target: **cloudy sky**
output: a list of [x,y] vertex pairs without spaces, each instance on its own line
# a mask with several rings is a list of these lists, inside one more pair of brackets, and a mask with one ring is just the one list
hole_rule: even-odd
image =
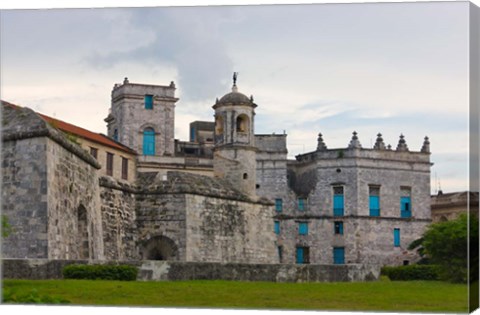
[[419,2],[415,3],[392,3],[182,7],[24,10],[6,10],[1,12],[1,98],[94,131],[107,133],[103,118],[107,117],[112,86],[128,77],[130,82],[168,85],[172,80],[177,84],[176,139],[188,139],[188,123],[195,120],[213,120],[212,106],[215,100],[230,91],[232,72],[239,71],[238,84],[240,92],[253,97],[259,106],[256,111],[256,133],[287,133],[289,156],[315,150],[317,133],[321,132],[328,148],[339,148],[348,146],[353,131],[357,131],[363,147],[372,148],[377,133],[381,132],[386,143],[396,147],[400,133],[404,134],[410,151],[420,151],[425,135],[430,137],[432,156],[432,193],[441,185],[444,192],[468,190],[468,74],[468,2]]

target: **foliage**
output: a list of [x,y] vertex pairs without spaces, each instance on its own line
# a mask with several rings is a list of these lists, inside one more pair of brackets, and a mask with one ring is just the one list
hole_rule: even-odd
[[62,272],[65,279],[75,279],[104,280],[111,280],[132,281],[136,280],[138,271],[136,267],[128,265],[84,265],[72,264],[74,265],[69,265],[63,268]]
[[[447,280],[454,282],[467,282],[468,274],[468,256],[467,247],[470,240],[471,252],[471,264],[478,267],[478,218],[472,214],[470,217],[470,232],[468,228],[469,220],[468,214],[462,214],[455,220],[436,223],[431,225],[424,234],[422,244],[424,248],[425,255],[429,257],[431,262],[441,266],[441,278]],[[478,277],[478,268],[471,268],[471,275],[472,281]]]
[[10,290],[5,288],[2,293],[2,303],[8,303],[31,304],[67,304],[71,302],[63,298],[58,297],[54,297],[47,295],[40,295],[36,289],[33,289],[28,292],[23,293],[18,295]]
[[5,215],[2,215],[1,218],[1,233],[3,238],[5,238],[9,236],[12,231],[11,225],[9,224],[8,219]]
[[72,304],[77,305],[168,307],[257,309],[318,310],[360,311],[454,313],[466,313],[468,304],[467,288],[466,284],[458,284],[436,281],[388,281],[317,283],[295,283],[197,280],[193,281],[142,281],[68,280],[3,280],[3,287],[18,292],[28,292],[34,287],[39,293],[57,296],[70,300]]
[[388,276],[389,279],[393,281],[421,280],[440,280],[440,275],[441,267],[436,265],[409,265],[407,266],[401,266],[393,267],[387,266],[382,268],[381,273],[383,275]]

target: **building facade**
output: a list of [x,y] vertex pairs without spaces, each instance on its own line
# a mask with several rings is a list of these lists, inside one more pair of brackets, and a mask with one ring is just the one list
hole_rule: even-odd
[[[430,151],[428,137],[419,151],[410,151],[402,134],[395,149],[385,145],[379,133],[374,148],[363,148],[355,131],[346,148],[328,149],[320,133],[315,151],[299,155],[293,161],[287,158],[287,135],[255,135],[255,104],[252,98],[240,93],[235,79],[231,90],[213,104],[214,122],[192,122],[189,141],[175,140],[174,123],[176,102],[174,82],[167,86],[130,83],[127,79],[113,87],[111,108],[107,119],[108,136],[102,136],[112,144],[97,148],[100,142],[82,132],[75,131],[81,140],[70,145],[83,147],[77,157],[88,165],[89,173],[81,176],[90,183],[77,182],[66,194],[74,199],[71,216],[56,223],[50,221],[59,210],[41,201],[48,197],[38,196],[43,209],[44,225],[60,225],[62,231],[70,231],[85,247],[72,251],[73,242],[64,245],[64,232],[41,232],[28,236],[44,241],[46,257],[54,259],[163,260],[214,262],[309,264],[351,264],[396,265],[413,263],[418,257],[407,249],[410,242],[420,237],[431,220],[430,205]],[[19,258],[31,250],[15,251],[16,246],[23,248],[29,241],[20,242],[12,235],[4,241],[4,252],[10,258]],[[18,206],[8,203],[7,214],[15,225],[33,222],[22,217],[22,203]],[[29,155],[15,156],[4,154],[4,178],[10,179],[15,158],[28,163]],[[88,185],[92,195],[88,204],[80,203],[83,185]],[[115,161],[127,161],[127,179],[121,171],[126,167],[111,163],[112,153]],[[18,194],[17,181],[11,181],[6,193]],[[54,191],[55,182],[41,181],[48,191]],[[49,153],[45,151],[45,167],[56,167],[49,160]],[[64,198],[54,193],[52,206]],[[8,150],[12,139],[3,137],[4,145]],[[53,240],[66,248],[53,250]],[[22,116],[25,109],[18,109],[10,115]],[[16,119],[12,119],[9,131],[14,134]],[[57,126],[65,135],[73,130]],[[77,175],[67,175],[73,183]],[[54,123],[49,129],[57,130]]]

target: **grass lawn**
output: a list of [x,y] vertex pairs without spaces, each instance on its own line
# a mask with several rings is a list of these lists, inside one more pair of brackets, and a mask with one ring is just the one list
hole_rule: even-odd
[[3,289],[13,295],[25,295],[35,289],[40,296],[45,295],[68,300],[72,305],[129,306],[194,307],[250,309],[328,310],[387,311],[433,312],[467,312],[467,285],[433,281],[383,281],[360,283],[281,283],[259,282],[209,281],[137,282],[74,280],[3,280]]

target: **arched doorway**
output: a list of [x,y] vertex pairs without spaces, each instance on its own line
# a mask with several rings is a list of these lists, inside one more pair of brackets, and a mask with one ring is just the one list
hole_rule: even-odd
[[142,258],[145,260],[178,260],[178,248],[173,240],[165,236],[155,236],[146,241],[142,249]]
[[77,235],[78,255],[78,259],[89,259],[89,240],[88,225],[87,212],[86,208],[82,205],[80,205],[77,210]]

